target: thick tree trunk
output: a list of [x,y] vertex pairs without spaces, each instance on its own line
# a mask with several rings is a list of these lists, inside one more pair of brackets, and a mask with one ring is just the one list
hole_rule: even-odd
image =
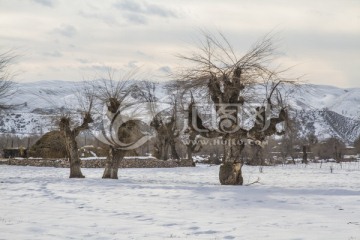
[[307,154],[307,147],[305,146],[303,146],[303,158],[302,163],[307,164],[308,163]]
[[238,163],[224,162],[224,163],[220,165],[219,178],[221,184],[224,185],[242,185],[243,183],[243,179],[241,170],[242,166],[242,163]]
[[179,160],[180,158],[176,150],[176,148],[175,141],[173,140],[168,144],[170,144],[171,150],[172,158],[175,159]]
[[264,158],[263,155],[263,151],[262,147],[256,144],[252,144],[251,147],[252,158],[250,162],[250,165],[257,165],[264,166],[265,164]]
[[114,150],[113,159],[111,167],[111,171],[110,178],[113,179],[118,179],[118,173],[119,165],[120,161],[122,161],[125,155],[126,151],[124,150]]
[[169,153],[168,155],[169,151],[169,145],[166,141],[164,145],[163,144],[162,154],[162,158],[160,159],[164,160],[168,160],[169,156],[168,158]]
[[161,140],[157,145],[157,151],[155,153],[155,157],[161,160],[168,160],[168,153],[169,147],[169,143],[164,140]]
[[187,144],[187,158],[190,162],[191,161],[193,160],[192,156],[193,152],[192,149],[192,145],[191,142],[188,146]]
[[168,142],[164,139],[160,139],[156,144],[156,147],[154,152],[154,156],[158,159],[163,160],[167,160],[168,158],[168,146],[169,146]]
[[70,178],[85,178],[81,171],[81,163],[80,159],[78,155],[78,151],[77,146],[74,146],[74,148],[72,147],[70,155],[73,157],[70,157]]
[[109,154],[107,158],[105,169],[102,178],[107,179],[118,179],[118,170],[120,161],[124,158],[126,151],[122,150],[118,150],[113,148],[114,147],[110,147]]
[[65,134],[65,140],[68,154],[70,163],[70,178],[83,178],[86,177],[82,174],[81,169],[81,162],[78,153],[78,149],[74,134],[71,132],[67,131]]
[[113,152],[114,150],[112,146],[110,146],[109,152],[106,160],[104,172],[102,178],[107,179],[111,177],[111,168],[113,157]]
[[241,169],[243,164],[240,160],[240,155],[244,147],[244,144],[238,145],[236,143],[236,139],[234,139],[227,137],[228,138],[224,138],[225,142],[224,151],[224,155],[223,162],[220,166],[219,177],[220,183],[223,185],[242,185],[243,183],[243,179]]

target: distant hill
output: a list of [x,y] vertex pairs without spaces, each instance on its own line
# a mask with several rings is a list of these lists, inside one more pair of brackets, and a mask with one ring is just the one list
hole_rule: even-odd
[[[318,85],[308,84],[291,91],[286,97],[287,102],[291,105],[291,112],[298,119],[301,124],[301,134],[305,135],[309,133],[314,133],[321,139],[333,136],[337,137],[348,143],[352,143],[360,134],[360,88],[347,88],[345,89],[332,86]],[[10,113],[6,113],[0,120],[0,133],[15,133],[20,135],[37,134],[42,134],[56,127],[52,117],[56,108],[67,107],[72,108],[76,108],[77,99],[74,93],[79,86],[79,82],[74,82],[55,80],[57,81],[44,81],[24,83],[19,84],[19,91],[10,103],[22,105]],[[159,88],[159,94],[163,96],[163,91]]]

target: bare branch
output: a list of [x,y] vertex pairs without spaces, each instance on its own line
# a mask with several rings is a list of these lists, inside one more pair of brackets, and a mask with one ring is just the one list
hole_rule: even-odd
[[15,107],[14,105],[6,104],[10,97],[11,97],[15,94],[17,89],[16,87],[16,83],[12,81],[12,76],[9,70],[9,66],[11,63],[16,57],[16,55],[14,55],[12,51],[7,51],[9,52],[0,53],[0,111],[3,110],[7,110]]

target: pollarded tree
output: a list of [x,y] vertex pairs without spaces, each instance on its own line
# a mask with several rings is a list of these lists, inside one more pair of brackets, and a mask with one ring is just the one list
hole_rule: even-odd
[[168,115],[163,112],[158,113],[153,119],[150,126],[154,128],[157,133],[157,135],[154,146],[154,156],[159,159],[164,160],[169,160],[169,150],[171,153],[171,159],[180,159],[176,149],[176,139],[179,135],[179,131],[177,130],[176,121],[176,114],[173,110],[170,117],[168,118],[165,116]]
[[[174,93],[172,88],[169,87],[167,90],[168,95],[165,101],[160,103],[158,98],[156,95],[156,90],[157,84],[153,82],[143,81],[140,87],[136,87],[137,91],[138,97],[142,99],[147,106],[152,118],[150,125],[155,131],[156,135],[154,143],[154,156],[159,159],[164,160],[168,160],[169,156],[173,159],[180,159],[176,149],[176,141],[180,134],[179,125],[179,120],[178,99],[178,95]],[[162,110],[160,105],[167,105]]]
[[67,153],[70,163],[70,178],[85,178],[81,171],[81,162],[79,156],[77,143],[76,138],[81,132],[89,129],[89,124],[93,122],[92,115],[92,111],[94,106],[95,94],[95,89],[91,86],[85,86],[76,93],[78,100],[79,104],[79,108],[76,112],[81,114],[81,122],[77,124],[74,124],[75,117],[70,113],[68,114],[63,114],[60,118],[59,125],[61,134],[63,134],[64,139]]
[[177,101],[176,97],[172,96],[171,101],[172,101],[170,109],[163,110],[156,114],[150,124],[150,126],[154,128],[156,132],[156,138],[154,148],[154,156],[162,160],[168,160],[169,156],[169,150],[171,158],[179,160],[180,158],[177,152],[176,147],[176,139],[179,137],[180,133],[178,125]]
[[[230,185],[241,185],[243,181],[241,170],[243,163],[239,157],[244,147],[244,139],[250,139],[260,146],[268,136],[284,133],[277,130],[277,125],[287,120],[287,114],[280,91],[282,85],[290,81],[281,77],[281,71],[272,70],[270,66],[273,60],[274,48],[270,37],[266,37],[259,42],[249,51],[244,55],[240,57],[236,54],[226,38],[221,33],[219,38],[209,35],[205,35],[205,39],[195,51],[188,55],[180,55],[180,58],[187,62],[187,66],[179,74],[180,81],[186,91],[196,89],[202,91],[202,103],[206,102],[207,98],[215,113],[215,124],[210,124],[206,119],[202,119],[202,114],[199,108],[192,109],[192,115],[189,120],[194,131],[198,132],[202,137],[213,138],[221,138],[224,144],[224,150],[222,163],[220,167],[219,178],[221,184]],[[251,127],[246,128],[245,124],[250,119],[253,123]],[[252,116],[247,113],[251,110],[257,114]]]
[[147,129],[147,127],[145,123],[137,118],[137,111],[142,111],[136,105],[139,103],[134,99],[130,99],[134,90],[134,86],[131,81],[134,76],[134,73],[129,73],[125,75],[118,81],[114,80],[114,74],[110,70],[108,77],[102,79],[95,85],[97,90],[96,96],[100,101],[102,106],[106,107],[105,119],[101,123],[101,133],[97,135],[98,139],[109,146],[109,150],[104,171],[102,178],[109,179],[118,179],[118,172],[119,164],[126,154],[134,153],[136,149],[148,140],[148,136],[143,136]]
[[[98,89],[97,98],[100,99],[101,103],[105,104],[107,109],[107,116],[110,121],[116,125],[110,127],[110,133],[113,129],[117,129],[121,126],[118,125],[118,121],[114,121],[121,111],[123,106],[126,99],[130,93],[129,86],[128,88],[129,83],[127,80],[121,81],[114,81],[113,76],[110,72],[108,78],[103,78],[99,83],[97,87]],[[118,171],[119,163],[125,155],[125,151],[114,146],[113,141],[118,140],[118,134],[110,134],[111,136],[114,135],[115,139],[108,139],[105,143],[109,145],[109,150],[104,171],[102,178],[118,179]],[[107,136],[106,132],[103,136]]]
[[299,151],[298,147],[300,144],[300,140],[299,142],[300,137],[299,133],[300,129],[299,128],[299,124],[296,120],[296,118],[290,118],[292,119],[288,119],[286,132],[282,137],[281,141],[280,142],[280,152],[283,159],[283,161],[285,161],[287,157],[291,157],[293,164],[296,164],[295,159],[297,156]]

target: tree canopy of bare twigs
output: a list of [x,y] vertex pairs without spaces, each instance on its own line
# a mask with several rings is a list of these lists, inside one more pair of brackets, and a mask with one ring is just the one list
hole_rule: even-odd
[[[204,34],[204,40],[200,43],[198,48],[188,54],[179,54],[178,57],[186,62],[186,66],[178,72],[177,76],[185,90],[190,90],[197,88],[207,89],[209,95],[215,103],[242,103],[242,101],[252,101],[254,98],[259,99],[259,97],[269,100],[282,101],[277,90],[281,85],[287,83],[294,84],[298,82],[298,79],[289,79],[282,76],[289,68],[280,70],[274,63],[276,54],[276,49],[273,43],[272,35],[268,34],[254,44],[251,49],[240,57],[235,51],[224,35],[220,33],[218,37],[210,34]],[[263,86],[266,92],[266,96],[254,96],[254,86]]]
[[106,104],[109,109],[112,113],[116,113],[116,111],[120,110],[119,107],[124,105],[126,99],[131,92],[131,88],[132,88],[130,80],[134,77],[135,73],[134,72],[130,72],[121,77],[119,80],[115,80],[115,72],[109,68],[107,76],[95,81],[95,86],[97,89],[96,96],[102,104]]
[[12,76],[9,70],[9,66],[11,62],[15,57],[11,52],[7,52],[3,53],[0,53],[0,111],[10,109],[14,106],[12,105],[7,104],[7,102],[12,95],[15,94],[16,86],[15,82],[12,81]]

